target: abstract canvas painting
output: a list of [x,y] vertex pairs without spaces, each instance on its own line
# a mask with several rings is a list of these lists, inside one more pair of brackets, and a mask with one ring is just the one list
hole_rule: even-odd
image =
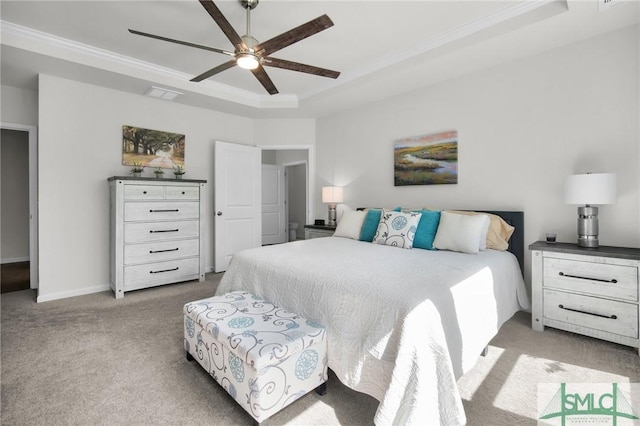
[[139,164],[145,167],[171,169],[177,166],[184,167],[185,151],[185,135],[155,130],[141,128],[123,125],[122,158],[122,165],[129,165]]
[[447,131],[439,133],[410,137],[394,141],[394,186],[447,184],[457,184],[458,168],[458,131]]

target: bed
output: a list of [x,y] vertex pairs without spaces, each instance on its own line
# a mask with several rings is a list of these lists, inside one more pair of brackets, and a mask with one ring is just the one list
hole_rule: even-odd
[[222,294],[235,290],[247,290],[279,306],[323,323],[327,328],[329,365],[341,382],[352,389],[368,394],[380,401],[374,422],[379,425],[396,424],[466,424],[466,419],[455,381],[474,366],[479,356],[504,322],[519,310],[528,308],[528,300],[522,276],[522,259],[524,250],[521,212],[492,212],[501,216],[516,226],[508,251],[485,250],[475,254],[417,249],[407,250],[340,237],[320,238],[246,250],[235,254],[215,293]]

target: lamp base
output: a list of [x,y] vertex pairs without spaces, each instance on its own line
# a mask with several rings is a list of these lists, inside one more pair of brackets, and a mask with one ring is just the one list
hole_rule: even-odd
[[578,220],[577,225],[578,241],[577,243],[579,247],[591,248],[595,248],[599,247],[598,232],[599,232],[598,207],[586,205],[586,206],[578,208]]
[[328,207],[328,226],[336,226],[336,216],[337,218],[336,211],[336,204],[329,204]]
[[592,248],[598,248],[599,246],[599,240],[596,238],[578,238],[578,240],[577,244],[579,247]]

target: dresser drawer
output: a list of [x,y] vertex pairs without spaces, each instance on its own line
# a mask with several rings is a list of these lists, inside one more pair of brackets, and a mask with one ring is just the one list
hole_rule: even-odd
[[560,289],[631,301],[638,301],[638,267],[594,262],[545,257],[543,261],[543,282],[545,287]]
[[146,185],[124,185],[124,200],[160,200],[164,199],[164,186]]
[[183,280],[196,279],[199,277],[199,257],[176,260],[141,265],[129,266],[124,267],[124,284],[125,290],[129,290],[147,287],[150,285],[179,281],[183,277]]
[[326,230],[310,229],[306,229],[305,232],[305,238],[308,239],[330,237],[334,234],[334,230]]
[[165,190],[165,198],[175,200],[197,200],[200,198],[200,194],[199,187],[189,186],[167,186]]
[[200,225],[199,221],[193,220],[188,221],[176,221],[140,223],[130,222],[124,224],[124,242],[129,243],[148,242],[175,239],[179,239],[198,238]]
[[547,318],[568,324],[585,327],[632,338],[638,338],[638,305],[622,302],[546,289],[543,293],[544,302],[543,315],[545,319]]
[[199,239],[191,239],[187,240],[166,241],[138,244],[129,244],[124,246],[124,264],[127,265],[145,263],[150,263],[179,258],[195,256],[199,256]]
[[169,201],[164,202],[127,202],[124,206],[124,220],[128,222],[133,221],[179,220],[186,219],[198,219],[200,207],[198,201],[187,201],[183,202]]

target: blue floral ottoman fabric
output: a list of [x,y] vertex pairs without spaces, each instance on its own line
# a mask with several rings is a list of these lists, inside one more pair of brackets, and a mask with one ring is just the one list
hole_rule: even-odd
[[184,306],[184,349],[201,364],[214,378],[256,421],[261,422],[281,409],[320,385],[327,380],[327,353],[326,332],[321,324],[280,308],[247,292],[237,291],[189,303]]

